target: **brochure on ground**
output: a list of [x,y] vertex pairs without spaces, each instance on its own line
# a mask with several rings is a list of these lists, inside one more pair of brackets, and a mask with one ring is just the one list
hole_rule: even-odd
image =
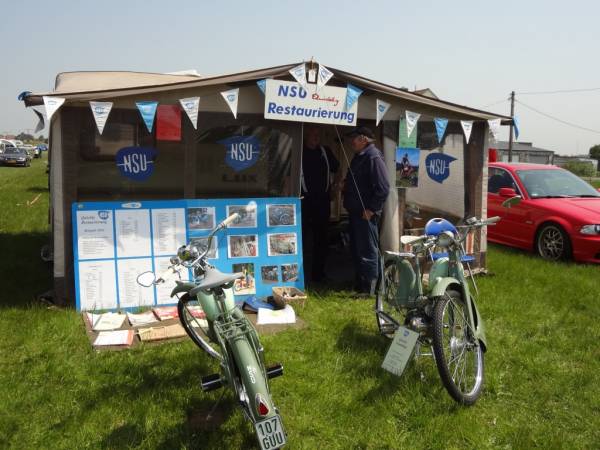
[[259,308],[257,314],[257,325],[278,324],[288,324],[295,323],[296,319],[295,312],[291,305],[287,304],[284,309],[277,310],[273,310],[264,308]]
[[134,330],[116,330],[114,331],[103,331],[99,332],[93,344],[95,346],[128,346],[132,344],[134,335]]
[[100,331],[115,330],[121,328],[125,320],[126,316],[125,314],[116,313],[110,312],[100,314],[96,314],[88,312],[86,315],[91,327],[93,331]]

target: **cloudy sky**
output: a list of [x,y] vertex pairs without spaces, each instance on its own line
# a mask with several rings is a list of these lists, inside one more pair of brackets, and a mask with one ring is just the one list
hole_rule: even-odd
[[56,73],[75,70],[125,70],[159,72],[194,69],[207,76],[314,59],[326,65],[394,85],[412,89],[430,87],[441,99],[509,115],[509,92],[516,91],[516,112],[521,124],[520,140],[564,154],[587,153],[591,145],[600,144],[600,26],[600,2],[594,1],[455,1],[376,1],[367,2],[315,1],[168,1],[24,1],[4,4],[0,41],[3,69],[0,73],[0,132],[18,132],[35,128],[36,118],[16,99],[21,90],[44,91],[52,89]]

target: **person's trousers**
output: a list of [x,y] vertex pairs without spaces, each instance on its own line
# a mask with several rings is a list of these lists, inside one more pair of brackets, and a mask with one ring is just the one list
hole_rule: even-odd
[[[313,281],[321,281],[325,276],[325,266],[328,255],[328,237],[330,206],[328,193],[314,197],[306,196],[302,202],[302,220],[304,253],[307,254],[308,249],[311,256],[311,277]],[[308,243],[310,249],[306,248]]]
[[352,257],[355,273],[355,289],[364,292],[373,293],[379,272],[379,256],[378,245],[379,241],[378,228],[378,216],[373,216],[370,221],[364,220],[361,215],[350,214],[349,218],[350,232],[350,244]]

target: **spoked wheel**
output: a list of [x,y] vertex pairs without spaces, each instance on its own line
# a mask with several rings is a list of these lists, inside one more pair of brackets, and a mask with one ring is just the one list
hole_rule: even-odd
[[571,246],[569,238],[565,232],[560,226],[553,224],[547,224],[541,228],[537,236],[536,243],[536,248],[539,255],[544,259],[552,261],[556,261],[568,259],[571,253]]
[[467,307],[460,294],[449,289],[436,305],[434,312],[433,349],[438,370],[443,383],[452,398],[463,405],[472,405],[481,396],[484,374],[484,361],[483,350],[479,342],[475,340],[473,331],[469,324]]
[[400,278],[400,272],[395,261],[387,261],[383,271],[383,280],[380,279],[377,287],[375,304],[377,325],[381,334],[389,338],[393,338],[398,325],[403,325],[405,317],[398,309],[392,306],[397,295],[398,285]]
[[209,323],[207,328],[202,326],[200,319],[193,315],[199,315],[196,313],[202,309],[196,298],[192,298],[188,294],[184,294],[179,300],[178,305],[178,312],[180,321],[186,332],[195,344],[202,349],[204,349],[202,342],[203,335],[207,335],[213,342],[215,337],[212,323]]

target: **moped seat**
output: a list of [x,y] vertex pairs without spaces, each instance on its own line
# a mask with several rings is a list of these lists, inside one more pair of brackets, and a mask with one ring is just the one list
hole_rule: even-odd
[[205,275],[202,281],[198,284],[194,290],[205,290],[214,288],[232,282],[237,279],[244,277],[244,274],[240,272],[236,273],[221,273],[218,269],[214,268],[210,268],[206,270]]

